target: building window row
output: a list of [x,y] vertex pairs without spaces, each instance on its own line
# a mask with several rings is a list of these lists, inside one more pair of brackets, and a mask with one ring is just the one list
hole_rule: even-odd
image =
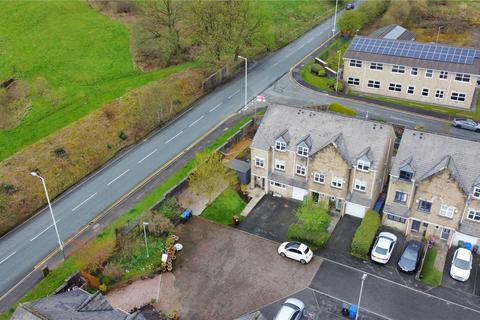
[[297,154],[301,156],[306,157],[308,156],[309,148],[304,146],[298,146],[297,149]]
[[452,91],[450,99],[454,101],[464,102],[466,99],[466,95],[465,93],[453,92]]
[[[458,73],[454,76],[456,81],[466,82],[470,82],[470,74]],[[402,65],[392,65],[391,73],[405,73],[406,67]],[[371,70],[384,70],[384,63],[377,63],[373,62],[369,64]],[[350,66],[355,67],[362,67],[362,61],[358,60],[350,60]],[[425,74],[425,78],[433,78],[433,69],[426,69]],[[439,76],[440,79],[448,79],[448,71],[440,71]],[[414,76],[418,76],[418,68],[413,66],[410,70],[410,75]]]
[[439,215],[442,216],[449,218],[453,218],[453,217],[455,211],[455,207],[451,207],[445,204],[441,206],[440,210]]
[[473,197],[477,199],[480,199],[480,187],[475,187],[473,193]]
[[368,87],[376,89],[379,89],[380,87],[380,81],[374,80],[368,80]]
[[427,69],[425,75],[425,77],[430,78],[434,77],[433,76],[433,70],[431,69]]
[[358,160],[357,163],[357,169],[361,171],[368,172],[370,168],[370,164],[371,165],[369,161],[362,160]]
[[352,59],[351,61],[350,59],[350,63],[349,65],[353,67],[358,67],[358,68],[362,67],[362,62],[363,61],[359,60]]
[[424,200],[419,200],[418,207],[418,211],[420,211],[425,213],[429,213],[431,212],[432,202]]
[[405,73],[405,66],[399,65],[393,65],[392,68],[392,73],[403,73],[401,74]]
[[275,169],[279,171],[285,171],[285,161],[280,160],[276,159],[275,160]]
[[391,91],[400,92],[402,88],[402,85],[401,84],[391,83],[390,82],[388,90],[389,89]]
[[456,82],[457,81],[466,82],[470,82],[470,75],[468,74],[461,73],[457,73],[455,77]]
[[428,97],[429,93],[429,89],[427,88],[423,88],[421,94],[422,96],[427,97]]
[[399,191],[396,191],[394,200],[395,202],[406,203],[407,201],[407,193]]
[[371,63],[370,65],[370,69],[375,70],[383,70],[383,64],[381,63]]
[[406,223],[406,218],[400,217],[395,215],[389,214],[387,214],[387,219],[390,220],[398,222],[404,224]]
[[255,157],[255,166],[260,168],[264,168],[265,164],[265,160],[264,159],[259,157]]
[[298,165],[297,163],[296,168],[296,174],[300,176],[306,176],[306,167],[301,165]]
[[275,150],[284,152],[285,150],[286,152],[286,143],[282,141],[275,141]]
[[447,79],[448,77],[448,72],[446,71],[441,71],[439,77],[441,79]]
[[469,210],[468,215],[468,219],[478,222],[480,222],[480,210],[470,209]]
[[283,189],[286,189],[286,185],[272,180],[270,180],[270,184],[271,186]]
[[342,189],[343,187],[343,179],[334,176],[332,179],[331,184],[331,186],[335,188]]
[[410,70],[412,71],[409,73],[413,76],[417,76],[418,74],[418,68],[414,67]]
[[314,181],[315,183],[324,184],[325,182],[325,175],[318,172],[315,172],[314,175]]
[[357,180],[356,178],[355,182],[354,187],[355,190],[363,192],[366,192],[367,182],[365,181]]
[[359,86],[360,84],[360,79],[358,78],[349,77],[348,80],[348,84],[351,85]]

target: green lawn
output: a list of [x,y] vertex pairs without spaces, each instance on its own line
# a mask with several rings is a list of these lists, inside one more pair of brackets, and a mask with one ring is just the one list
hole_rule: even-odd
[[56,105],[52,105],[47,98],[36,95],[30,90],[31,108],[24,115],[17,127],[8,130],[0,131],[0,160],[14,153],[24,146],[32,143],[65,126],[101,106],[105,103],[121,96],[127,91],[192,66],[192,64],[180,65],[149,73],[142,72],[134,66],[130,52],[130,35],[126,26],[103,15],[90,8],[85,1],[9,1],[2,3],[0,37],[0,81],[13,77],[26,80],[32,88],[35,79],[40,76],[47,79],[51,91],[64,98]]
[[301,71],[301,76],[304,81],[314,86],[319,88],[324,91],[332,92],[335,91],[330,88],[335,85],[336,78],[332,77],[323,77],[317,76],[311,73],[310,70],[311,67],[314,63],[313,59],[303,67]]
[[429,285],[436,286],[440,285],[442,281],[442,272],[435,269],[434,265],[437,253],[437,248],[433,247],[428,250],[425,258],[420,277],[422,281]]
[[232,220],[234,215],[238,215],[241,220],[245,217],[239,215],[247,204],[244,201],[235,190],[230,187],[223,192],[202,212],[201,216],[207,219],[223,224],[228,225],[232,225]]

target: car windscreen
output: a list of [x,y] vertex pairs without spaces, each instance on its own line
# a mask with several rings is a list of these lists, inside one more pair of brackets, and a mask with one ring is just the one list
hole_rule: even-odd
[[465,260],[460,259],[456,258],[454,262],[454,266],[460,269],[465,270],[469,270],[470,266],[470,262]]
[[417,257],[417,253],[418,253],[416,250],[409,247],[408,246],[401,257],[407,260],[416,261]]
[[305,255],[310,251],[310,250],[307,246],[303,252]]
[[378,246],[375,248],[375,252],[381,255],[383,255],[387,254],[388,250],[384,248],[382,248]]

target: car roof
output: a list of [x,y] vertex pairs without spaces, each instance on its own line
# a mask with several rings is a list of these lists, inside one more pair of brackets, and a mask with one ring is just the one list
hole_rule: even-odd
[[470,250],[463,248],[458,248],[456,251],[456,258],[463,260],[470,261],[471,259],[471,255],[472,255]]
[[290,249],[291,248],[298,249],[301,245],[301,243],[297,242],[288,242],[285,247],[286,248]]
[[393,242],[390,238],[386,238],[382,236],[380,236],[378,241],[377,244],[378,247],[385,248],[389,248],[390,244]]
[[304,245],[306,244],[301,244],[298,249],[299,250],[302,252],[304,252],[307,248],[308,250],[308,246]]
[[407,244],[407,248],[413,248],[417,249],[422,247],[423,245],[422,243],[416,240],[410,240]]
[[380,233],[379,233],[378,237],[383,237],[391,239],[392,241],[396,241],[397,240],[397,236],[392,233],[388,232],[382,232]]

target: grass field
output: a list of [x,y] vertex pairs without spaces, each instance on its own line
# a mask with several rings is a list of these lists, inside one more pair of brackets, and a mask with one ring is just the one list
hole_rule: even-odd
[[46,99],[31,93],[32,106],[25,114],[16,128],[0,131],[0,160],[14,153],[24,146],[30,144],[76,120],[111,100],[121,96],[130,89],[138,87],[154,80],[188,68],[191,64],[180,65],[149,73],[145,73],[137,69],[131,61],[129,31],[124,25],[98,13],[82,1],[12,1],[2,3],[0,37],[0,82],[12,77],[26,80],[31,87],[37,77],[45,77],[51,90],[61,97],[60,102],[54,106]]

